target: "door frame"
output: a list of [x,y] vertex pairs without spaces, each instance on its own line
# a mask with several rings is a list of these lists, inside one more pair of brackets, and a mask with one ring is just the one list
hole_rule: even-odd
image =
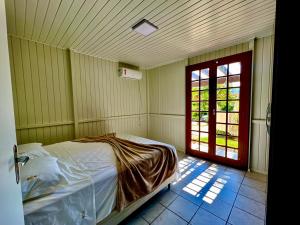
[[[186,66],[186,137],[186,153],[191,155],[237,168],[247,170],[248,168],[249,137],[250,127],[250,121],[251,97],[248,97],[251,95],[252,51],[245,52],[229,56],[208,61],[192,65]],[[235,160],[215,155],[215,132],[212,134],[209,127],[209,152],[208,153],[192,150],[190,145],[191,141],[191,102],[191,72],[195,70],[199,70],[199,67],[206,68],[211,68],[209,73],[212,78],[210,78],[213,82],[209,82],[209,89],[211,90],[210,95],[216,101],[215,90],[215,85],[212,83],[216,82],[216,70],[217,66],[234,62],[235,61],[242,61],[241,75],[240,77],[241,81],[240,98],[245,100],[240,102],[239,133],[239,160]],[[212,106],[214,108],[209,110],[209,126],[216,126],[216,117],[213,113],[213,109],[216,108],[215,101],[213,101]],[[211,102],[209,104],[211,107]]]

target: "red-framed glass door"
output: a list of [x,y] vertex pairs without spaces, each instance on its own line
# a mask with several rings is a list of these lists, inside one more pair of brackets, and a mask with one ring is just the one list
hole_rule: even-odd
[[186,145],[187,153],[221,163],[239,168],[246,169],[248,162],[250,106],[251,68],[251,60],[252,52],[247,52],[214,60],[186,67]]

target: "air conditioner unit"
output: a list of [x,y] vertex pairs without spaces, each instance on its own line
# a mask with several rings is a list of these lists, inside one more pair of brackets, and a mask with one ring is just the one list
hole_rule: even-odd
[[138,80],[142,79],[142,72],[137,70],[130,69],[123,67],[122,67],[119,69],[120,77],[128,79],[138,79]]

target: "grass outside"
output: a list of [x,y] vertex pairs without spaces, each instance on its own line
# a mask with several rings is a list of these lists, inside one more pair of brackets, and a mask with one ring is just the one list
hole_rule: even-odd
[[[238,148],[238,141],[236,140],[228,139],[227,142],[227,146],[230,147],[234,148]],[[217,137],[216,140],[216,144],[219,145],[225,146],[225,139]],[[207,144],[208,140],[208,137],[201,137],[200,140],[202,142],[206,142]]]

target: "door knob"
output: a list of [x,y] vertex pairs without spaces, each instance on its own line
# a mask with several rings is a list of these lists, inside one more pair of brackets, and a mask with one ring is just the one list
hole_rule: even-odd
[[16,178],[16,182],[18,185],[20,178],[20,170],[19,165],[20,163],[22,167],[23,166],[28,162],[29,158],[28,156],[22,156],[18,157],[18,152],[17,147],[15,144],[13,148],[14,153],[14,157],[15,169]]

